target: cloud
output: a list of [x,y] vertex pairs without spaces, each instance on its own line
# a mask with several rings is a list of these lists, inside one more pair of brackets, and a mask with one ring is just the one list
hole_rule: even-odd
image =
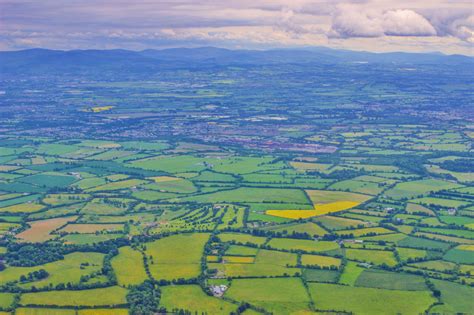
[[464,9],[429,10],[424,13],[427,18],[437,31],[439,36],[453,36],[469,43],[474,43],[474,14],[472,8],[470,9]]
[[400,9],[383,11],[373,10],[364,10],[364,7],[349,5],[340,6],[336,14],[334,15],[329,35],[333,37],[339,37],[343,38],[354,37],[380,37],[385,35],[390,36],[436,36],[437,33],[435,29],[427,19],[415,11],[406,9]]
[[373,51],[383,49],[380,45],[389,39],[391,48],[398,46],[402,49],[456,51],[473,54],[471,45],[474,41],[474,20],[471,3],[467,0],[294,0],[245,0],[233,1],[199,0],[158,1],[150,0],[71,0],[62,2],[57,0],[0,0],[0,49],[19,49],[37,47],[60,49],[115,48],[136,49],[208,45],[230,48],[269,48],[320,45],[369,50]]

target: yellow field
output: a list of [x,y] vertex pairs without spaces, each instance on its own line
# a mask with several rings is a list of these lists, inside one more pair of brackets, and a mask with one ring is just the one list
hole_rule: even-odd
[[293,219],[303,219],[312,217],[318,215],[318,212],[315,210],[266,210],[265,214],[284,218]]
[[100,107],[92,107],[90,110],[95,113],[102,112],[102,111],[106,111],[110,110],[116,106],[102,106]]
[[358,206],[361,202],[349,201],[340,201],[336,202],[322,204],[316,204],[314,210],[267,210],[265,213],[269,215],[291,219],[303,219],[323,215],[330,213],[337,212],[349,209]]

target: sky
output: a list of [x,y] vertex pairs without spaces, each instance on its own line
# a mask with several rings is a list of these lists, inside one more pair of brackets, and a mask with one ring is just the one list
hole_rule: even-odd
[[67,50],[74,49],[113,49],[117,48],[135,50],[186,47],[212,46],[235,49],[255,49],[298,48],[314,46],[323,46],[335,48],[379,52],[395,51],[416,52],[442,52],[448,54],[474,55],[474,1],[430,0],[353,0],[349,1],[329,0],[277,0],[273,1],[261,0],[111,0],[0,0],[0,50],[16,50],[32,48],[43,48]]

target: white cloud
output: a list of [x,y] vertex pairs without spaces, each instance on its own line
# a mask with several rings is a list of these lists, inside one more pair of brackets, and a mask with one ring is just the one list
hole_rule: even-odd
[[392,36],[436,36],[436,30],[425,17],[412,10],[402,9],[382,11],[367,9],[360,6],[347,5],[340,6],[337,12],[334,16],[331,27],[330,36],[339,37],[380,37],[385,35]]

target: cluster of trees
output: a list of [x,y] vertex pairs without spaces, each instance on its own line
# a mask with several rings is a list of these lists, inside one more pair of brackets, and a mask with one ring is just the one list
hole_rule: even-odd
[[145,280],[142,284],[135,286],[131,287],[126,297],[128,302],[130,306],[130,315],[145,315],[157,313],[159,310],[159,304],[161,293],[157,284],[150,280]]
[[24,266],[28,267],[40,265],[50,262],[59,260],[64,258],[64,248],[60,245],[62,244],[50,243],[26,244],[26,245],[14,243],[10,243],[8,246],[8,251],[5,257],[7,263],[12,266]]
[[29,282],[40,280],[47,278],[49,275],[49,274],[46,270],[42,269],[28,273],[25,277],[25,275],[21,275],[20,280],[20,282],[24,283]]
[[439,165],[444,169],[451,171],[458,172],[464,172],[464,173],[468,172],[472,172],[474,169],[474,159],[456,159],[454,160],[447,160],[443,162],[443,163]]

